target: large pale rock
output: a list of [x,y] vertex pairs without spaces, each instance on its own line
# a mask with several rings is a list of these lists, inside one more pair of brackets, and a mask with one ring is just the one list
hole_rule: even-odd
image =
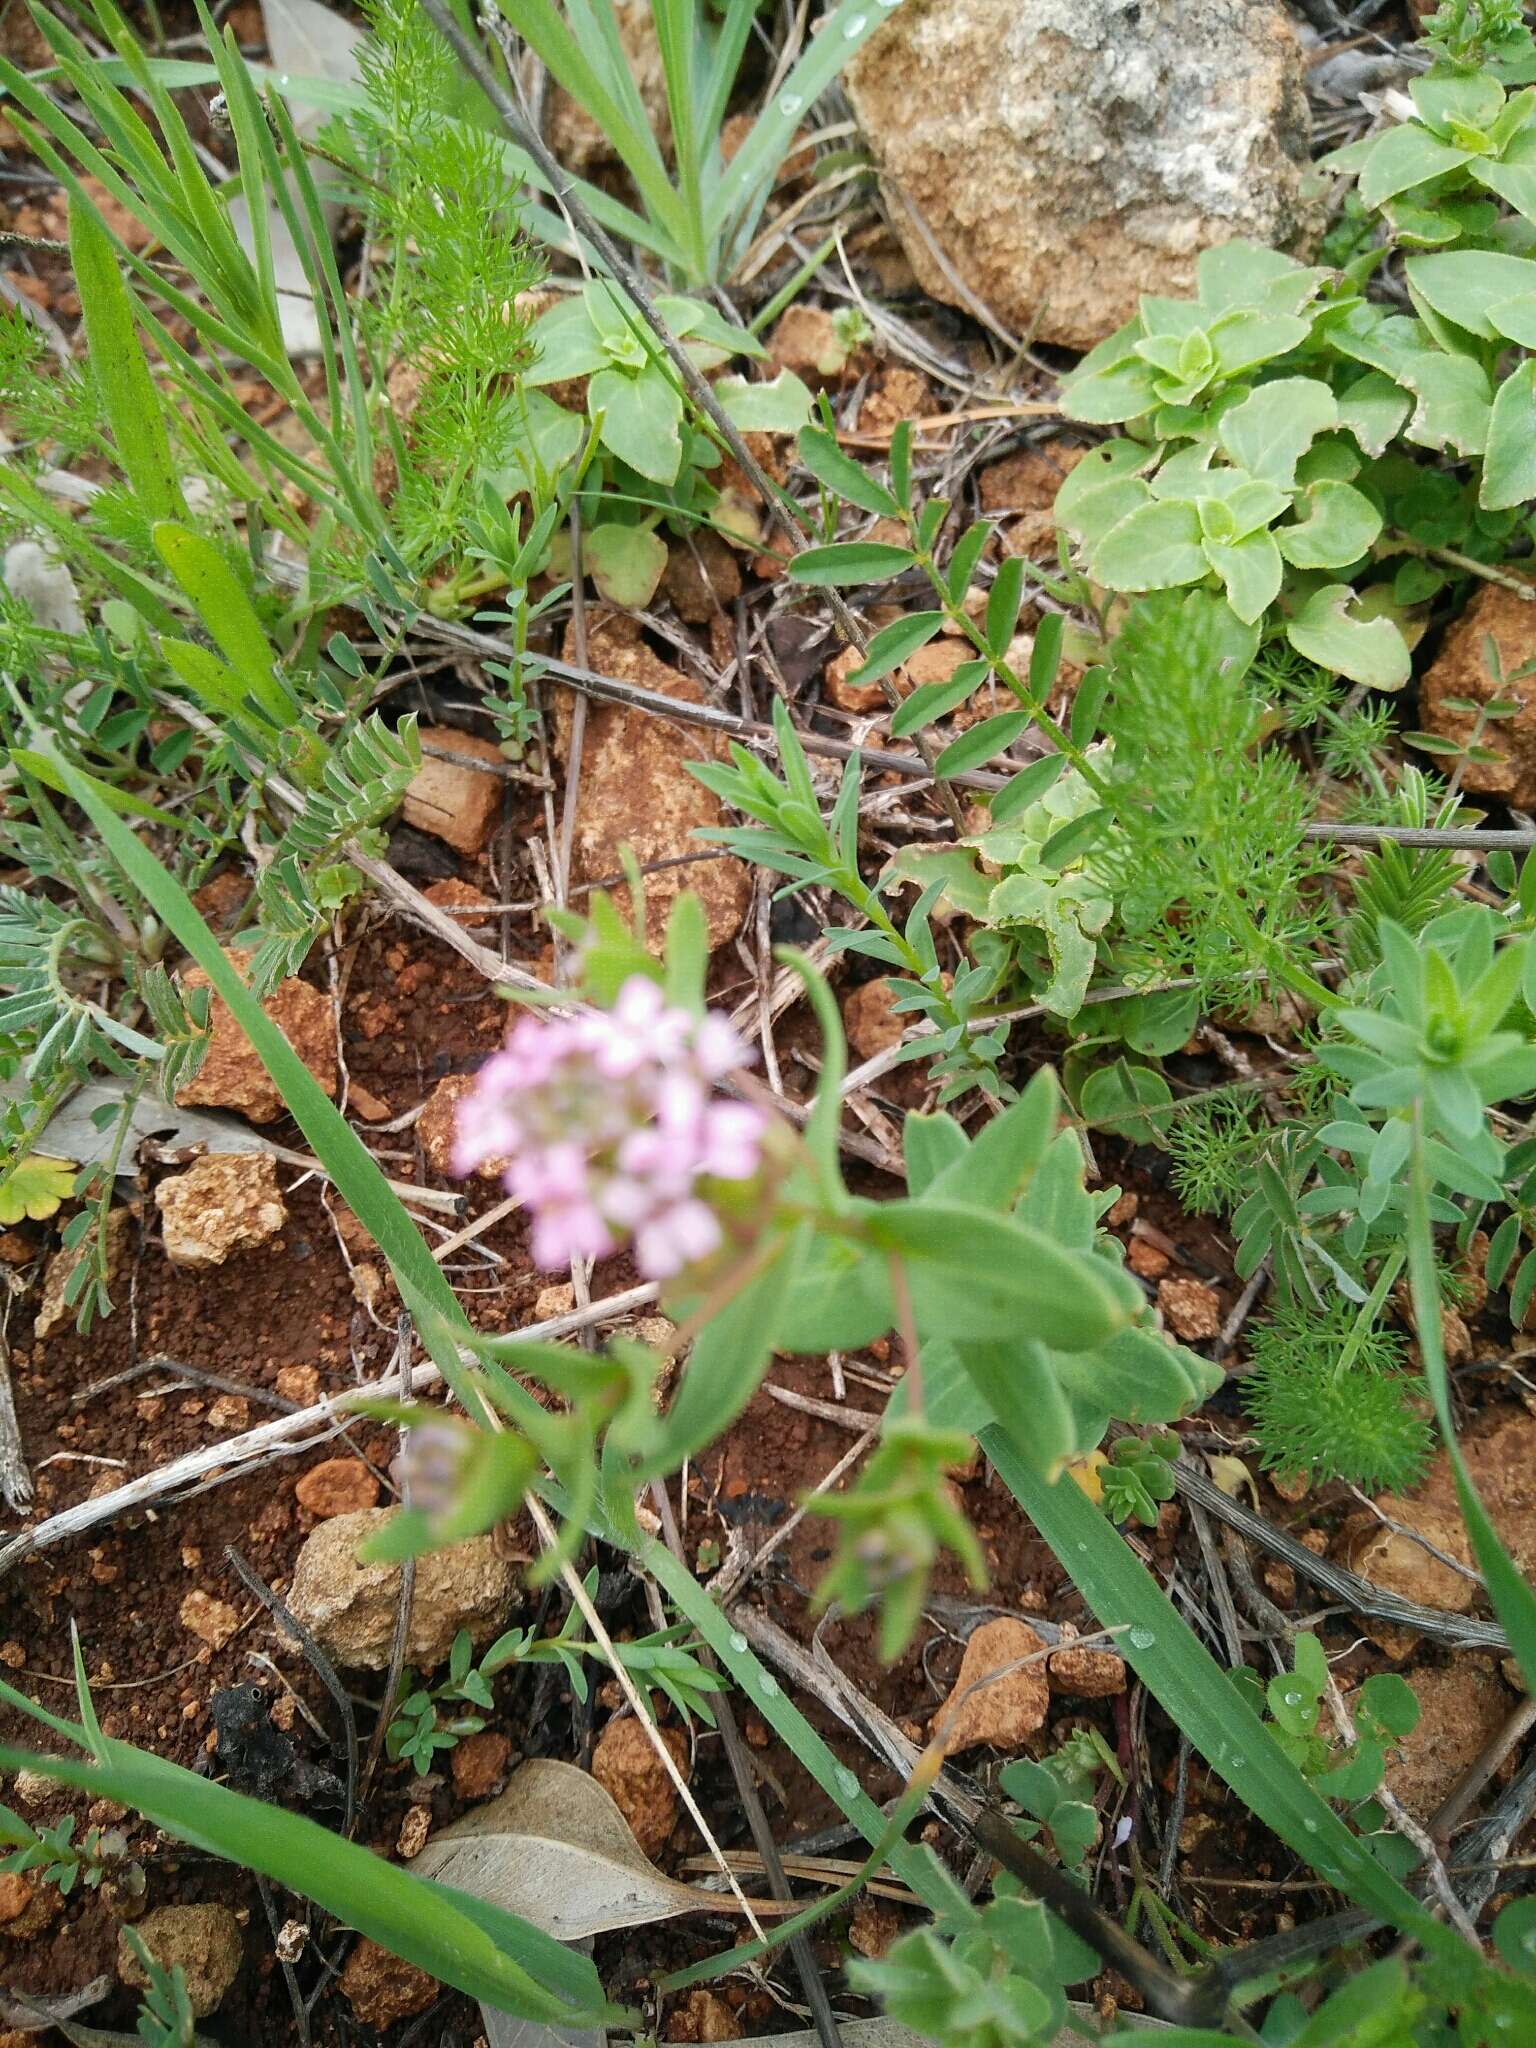
[[[151,1957],[166,1971],[179,1965],[185,1974],[189,2003],[196,2019],[213,2014],[233,1984],[242,1960],[242,1933],[233,1911],[221,1904],[166,1905],[142,1916],[135,1930]],[[148,1974],[130,1948],[124,1931],[119,1936],[117,1974],[122,1983],[138,1989],[148,1988]]]
[[[1504,797],[1523,810],[1536,805],[1536,675],[1519,673],[1536,655],[1536,604],[1499,585],[1483,583],[1459,619],[1447,631],[1440,651],[1424,678],[1421,693],[1421,721],[1426,730],[1464,746],[1472,737],[1477,714],[1451,707],[1457,701],[1481,704],[1498,697],[1515,701],[1520,708],[1511,716],[1488,724],[1478,744],[1500,755],[1498,762],[1466,760],[1462,772],[1462,787],[1472,792]],[[1503,679],[1490,668],[1486,644],[1492,637]]]
[[979,1626],[969,1638],[952,1693],[931,1720],[931,1733],[941,1738],[946,1756],[981,1744],[1016,1754],[1045,1721],[1050,1704],[1044,1641],[1030,1625],[1009,1616]]
[[[401,1593],[401,1568],[394,1564],[358,1562],[357,1547],[396,1511],[376,1508],[338,1515],[319,1524],[300,1549],[287,1602],[292,1612],[336,1662],[347,1669],[387,1669]],[[426,1672],[445,1662],[457,1631],[466,1627],[479,1648],[501,1631],[518,1590],[513,1566],[499,1556],[488,1533],[418,1558],[405,1661]]]
[[266,1245],[283,1230],[288,1215],[278,1181],[275,1160],[267,1153],[206,1154],[185,1172],[160,1181],[154,1197],[161,1214],[165,1251],[172,1264],[196,1271],[221,1265],[232,1252]]
[[[967,290],[1006,322],[1045,341],[1086,349],[1129,319],[1141,293],[1186,294],[1200,249],[1239,236],[1290,247],[1321,227],[1320,203],[1305,180],[1309,137],[1302,54],[1279,0],[907,0],[850,63],[844,83],[879,167],[895,223],[917,278],[934,297],[964,306]],[[945,260],[937,261],[914,210]]]
[[472,857],[483,851],[500,813],[505,759],[498,746],[486,739],[450,728],[430,728],[422,731],[423,762],[404,794],[403,813],[406,824],[437,837],[461,853]]
[[[718,756],[723,750],[714,736],[696,727],[674,726],[650,712],[589,700],[581,755],[579,797],[573,845],[572,882],[594,881],[621,872],[620,849],[628,845],[641,866],[712,851],[694,832],[726,822],[721,802],[686,772],[686,762]],[[649,943],[660,944],[672,902],[683,889],[696,893],[704,907],[711,949],[728,943],[740,928],[751,899],[751,877],[743,861],[726,856],[661,870],[646,876],[646,924]],[[643,642],[637,622],[620,614],[597,614],[588,630],[587,665],[601,673],[686,702],[703,702],[701,686],[662,661]],[[556,693],[555,751],[563,763],[568,757],[571,717],[569,692]],[[628,889],[621,885],[612,892],[622,913],[628,914]],[[574,660],[576,651],[568,635],[564,658]]]
[[[215,993],[210,1008],[210,1041],[198,1073],[177,1091],[177,1103],[232,1109],[255,1123],[273,1122],[284,1110],[281,1094],[222,998]],[[287,978],[261,1004],[268,1019],[277,1025],[327,1095],[334,1096],[338,1087],[334,1005],[330,997],[298,978]],[[192,965],[181,978],[186,993],[211,986],[202,968]],[[239,954],[226,952],[226,958],[244,978],[245,962]]]

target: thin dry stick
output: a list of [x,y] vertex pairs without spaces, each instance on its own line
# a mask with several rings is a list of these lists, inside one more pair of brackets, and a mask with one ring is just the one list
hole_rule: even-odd
[[[579,1574],[568,1562],[561,1567],[562,1580],[598,1647],[606,1658],[629,1705],[732,1892],[756,1939],[767,1938],[751,1903],[739,1883],[695,1799],[687,1781],[651,1718],[646,1703],[621,1659]],[[552,1550],[557,1543],[557,1534],[537,1497],[531,1491],[524,1500],[542,1542]]]

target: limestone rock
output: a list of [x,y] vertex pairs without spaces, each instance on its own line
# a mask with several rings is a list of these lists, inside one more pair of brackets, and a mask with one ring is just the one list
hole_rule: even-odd
[[1218,1336],[1222,1325],[1220,1301],[1213,1289],[1201,1282],[1186,1278],[1169,1278],[1161,1281],[1158,1287],[1158,1305],[1172,1330],[1182,1340],[1188,1342],[1209,1341]]
[[[447,1177],[454,1176],[453,1161],[459,1103],[477,1086],[475,1074],[452,1074],[439,1081],[424,1104],[416,1126],[416,1131],[427,1165],[432,1172]],[[506,1159],[490,1159],[476,1168],[474,1177],[486,1180],[499,1180],[507,1165]]]
[[[42,1297],[33,1325],[33,1338],[43,1340],[58,1330],[73,1326],[76,1308],[66,1299],[68,1285],[80,1261],[90,1248],[87,1240],[74,1247],[61,1247],[51,1255],[44,1273]],[[106,1266],[109,1287],[128,1248],[130,1211],[120,1205],[109,1212],[106,1228]]]
[[466,1801],[479,1801],[489,1798],[498,1788],[506,1772],[512,1749],[511,1741],[497,1730],[485,1729],[461,1738],[450,1753],[451,1774],[455,1796]]
[[1100,1646],[1084,1646],[1066,1643],[1049,1658],[1048,1669],[1049,1683],[1056,1691],[1082,1698],[1097,1698],[1114,1696],[1126,1692],[1127,1670],[1123,1659],[1116,1651]]
[[166,1177],[155,1189],[155,1202],[161,1214],[165,1252],[174,1266],[203,1271],[221,1265],[232,1252],[266,1245],[283,1230],[288,1218],[272,1156],[264,1153],[207,1154],[182,1173]]
[[[210,1014],[211,1038],[199,1073],[177,1091],[177,1103],[231,1109],[244,1115],[253,1123],[269,1123],[283,1113],[282,1096],[222,998],[214,993]],[[265,1015],[279,1028],[327,1095],[335,1096],[337,1085],[335,1018],[332,998],[298,978],[287,978],[261,1003]],[[181,978],[185,994],[210,985],[203,969],[192,965]],[[240,955],[226,952],[226,959],[243,975],[244,963]]]
[[[154,1960],[167,1971],[178,1965],[185,1972],[189,2002],[195,2018],[205,2018],[215,2011],[233,1984],[242,1962],[241,1930],[233,1912],[222,1904],[167,1905],[148,1912],[137,1923],[135,1931]],[[120,1982],[137,1989],[148,1988],[148,1975],[128,1946],[125,1930],[119,1936],[117,1971]]]
[[[423,746],[423,763],[404,793],[403,816],[407,824],[443,840],[463,855],[477,856],[487,843],[501,809],[505,757],[492,741],[451,728],[425,728],[420,735]],[[454,755],[457,759],[438,758],[440,754]]]
[[981,1744],[1016,1754],[1044,1723],[1049,1707],[1049,1690],[1044,1657],[987,1683],[977,1684],[1019,1660],[1043,1652],[1046,1647],[1037,1631],[1013,1617],[1001,1617],[979,1626],[969,1638],[952,1693],[930,1721],[931,1733],[941,1736],[946,1756]]
[[[306,1539],[296,1561],[287,1604],[339,1666],[380,1671],[388,1666],[401,1588],[398,1564],[361,1564],[355,1555],[360,1544],[393,1516],[394,1510],[374,1508],[337,1516],[321,1523]],[[498,1555],[490,1534],[419,1557],[406,1648],[406,1661],[425,1673],[445,1662],[458,1629],[467,1628],[478,1648],[489,1642],[504,1624],[517,1591],[513,1566]]]
[[1474,1581],[1425,1548],[1425,1542],[1464,1565],[1472,1564],[1468,1540],[1459,1515],[1417,1500],[1384,1494],[1374,1505],[1402,1529],[1392,1529],[1372,1519],[1345,1525],[1345,1557],[1350,1568],[1374,1584],[1420,1604],[1460,1613],[1470,1610],[1476,1590]]
[[295,1483],[295,1497],[300,1507],[321,1521],[370,1509],[377,1505],[380,1489],[379,1480],[360,1459],[344,1457],[326,1460],[309,1470]]
[[983,470],[979,481],[981,508],[987,516],[1001,516],[1003,544],[1006,552],[1032,559],[1056,556],[1054,501],[1063,480],[1087,450],[1058,439],[1038,447],[1026,447]]
[[836,386],[850,369],[849,352],[837,328],[834,315],[823,308],[794,303],[781,316],[767,342],[773,371],[789,369],[813,388],[830,383]]
[[[1302,52],[1277,0],[920,0],[908,0],[847,67],[845,88],[885,182],[890,210],[918,280],[934,297],[963,306],[954,278],[1002,320],[1042,341],[1085,349],[1126,322],[1142,293],[1187,294],[1199,250],[1239,236],[1289,247],[1321,228],[1321,203],[1307,175],[1309,131]],[[947,261],[936,261],[914,211]]]
[[[1516,700],[1521,708],[1511,718],[1496,720],[1487,727],[1479,743],[1503,757],[1497,764],[1468,760],[1462,772],[1462,786],[1470,792],[1504,797],[1522,810],[1536,805],[1536,674],[1518,674],[1536,653],[1536,605],[1497,585],[1483,582],[1459,619],[1448,629],[1438,655],[1422,681],[1420,715],[1425,730],[1462,744],[1470,740],[1476,716],[1451,708],[1448,699],[1480,704],[1496,696]],[[1488,667],[1485,644],[1491,635],[1497,650],[1504,680],[1497,680]]]
[[[573,848],[572,881],[594,881],[620,872],[620,848],[628,844],[641,866],[708,851],[693,835],[697,829],[724,823],[722,803],[686,772],[685,763],[724,752],[718,741],[698,728],[672,725],[650,713],[595,701],[589,703],[581,758],[580,793]],[[697,894],[704,908],[712,950],[729,942],[740,928],[751,900],[752,878],[743,861],[725,856],[660,870],[646,877],[646,924],[649,943],[660,944],[672,902],[683,889]],[[704,699],[700,686],[659,659],[642,641],[638,622],[616,613],[596,613],[588,628],[588,663],[600,672],[691,703]],[[571,718],[569,692],[556,691],[554,749],[563,762],[568,750]],[[622,885],[612,891],[622,916],[628,914],[628,889]],[[565,659],[574,659],[574,647],[567,641]]]
[[[592,1774],[615,1801],[644,1853],[653,1857],[664,1847],[679,1814],[677,1791],[644,1727],[631,1715],[609,1721],[592,1755]],[[682,1731],[664,1727],[659,1736],[686,1777],[689,1751]]]
[[200,1588],[195,1588],[186,1594],[180,1605],[179,1616],[182,1625],[211,1648],[217,1650],[231,1640],[240,1627],[240,1615],[233,1606]]
[[666,2032],[666,2041],[682,2043],[718,2043],[742,2039],[744,2030],[741,2019],[715,1991],[693,1990],[669,2019]]
[[1414,1731],[1400,1743],[1397,1757],[1389,1764],[1384,1781],[1416,1818],[1427,1822],[1467,1768],[1502,1726],[1514,1702],[1489,1661],[1460,1655],[1452,1665],[1413,1671],[1407,1679],[1420,1704],[1420,1719]]
[[424,2011],[439,1995],[440,1985],[425,1972],[365,1937],[359,1938],[340,1977],[340,1986],[359,2021],[381,2032],[398,2021]]

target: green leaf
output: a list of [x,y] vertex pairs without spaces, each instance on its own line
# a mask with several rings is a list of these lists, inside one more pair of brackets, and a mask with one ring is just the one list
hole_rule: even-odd
[[250,597],[213,542],[172,521],[160,521],[153,529],[154,546],[245,690],[277,727],[288,727],[298,720],[299,706],[277,674],[273,653]]
[[602,418],[601,437],[603,444],[644,477],[666,486],[675,482],[682,464],[682,399],[666,374],[655,362],[649,362],[637,374],[611,367],[592,374],[587,390],[590,415]]
[[855,541],[805,549],[794,558],[789,565],[790,578],[799,582],[819,586],[851,586],[885,581],[914,565],[915,557],[910,549],[877,542]]
[[1228,600],[1237,616],[1249,625],[1259,620],[1278,594],[1283,571],[1275,539],[1267,532],[1256,532],[1230,545],[1206,541],[1205,555],[1224,586]]
[[[609,2006],[591,1961],[521,1919],[443,1886],[434,1885],[299,1814],[249,1798],[118,1741],[104,1741],[94,1761],[78,1761],[11,1748],[0,1752],[0,1768],[31,1769],[99,1798],[114,1799],[199,1851],[225,1857],[318,1904],[342,1922],[432,1975],[497,2009],[549,2024],[601,2018],[625,2024],[624,2016]],[[12,1706],[22,1702],[7,1685],[2,1694]]]
[[1246,1805],[1299,1856],[1357,1903],[1425,1944],[1434,1954],[1466,1958],[1465,1946],[1385,1870],[1306,1781],[1161,1591],[1131,1550],[1071,1479],[1050,1485],[1033,1470],[1020,1445],[995,1425],[982,1432],[981,1444],[1031,1521],[1069,1569],[1074,1583],[1101,1623],[1119,1628],[1115,1645],[1172,1720]]
[[875,633],[868,644],[865,660],[849,679],[851,684],[860,685],[879,680],[903,664],[919,649],[930,642],[941,628],[946,616],[943,611],[931,610],[912,613],[893,621]]
[[871,1206],[865,1225],[876,1247],[899,1254],[907,1267],[920,1329],[955,1338],[1003,1336],[1022,1327],[1047,1344],[1071,1351],[1103,1343],[1125,1325],[1141,1301],[1133,1282],[1105,1261],[1066,1251],[1042,1231],[972,1205],[927,1199],[921,1202],[893,1201]]
[[1412,672],[1408,648],[1395,624],[1385,616],[1362,620],[1353,611],[1356,594],[1349,585],[1335,583],[1313,593],[1287,626],[1287,636],[1295,650],[1326,669],[1373,688],[1392,691],[1402,688]]
[[1416,122],[1404,122],[1390,129],[1377,140],[1359,179],[1359,196],[1363,205],[1373,212],[1401,192],[1407,191],[1468,162],[1473,152],[1454,147],[1442,141]]
[[1410,410],[1411,401],[1397,383],[1380,371],[1367,371],[1338,401],[1339,425],[1353,434],[1364,451],[1371,456],[1383,455]]
[[899,518],[902,509],[895,496],[861,464],[845,453],[838,445],[834,436],[820,427],[806,426],[799,433],[797,447],[800,461],[833,497],[878,515]]
[[1338,408],[1330,388],[1319,380],[1306,377],[1286,377],[1264,385],[1222,415],[1217,432],[1222,446],[1232,461],[1254,477],[1289,490],[1294,482],[1297,462],[1318,435],[1338,426]]
[[942,777],[955,776],[979,768],[1010,746],[1033,723],[1032,714],[1023,711],[1003,713],[987,718],[968,730],[943,750],[935,765],[935,772]]
[[42,1220],[53,1215],[74,1192],[77,1169],[72,1163],[38,1153],[29,1153],[9,1169],[0,1188],[0,1225],[10,1227],[23,1219]]
[[611,523],[596,526],[582,538],[582,566],[589,571],[600,594],[612,604],[637,609],[650,604],[669,560],[667,545],[652,529]]
[[1303,515],[1295,525],[1279,528],[1274,536],[1280,551],[1291,564],[1302,569],[1342,568],[1364,556],[1382,532],[1382,516],[1370,499],[1348,483],[1326,480],[1311,485],[1296,501],[1297,511]]
[[903,737],[943,717],[969,699],[991,672],[991,664],[984,660],[978,659],[961,663],[947,681],[921,685],[891,714],[890,727],[891,737]]
[[1198,513],[1193,503],[1167,500],[1143,503],[1117,522],[1101,540],[1092,557],[1092,573],[1096,579],[1114,590],[1149,591],[1197,582],[1208,573]]
[[80,298],[90,366],[124,474],[141,509],[151,519],[185,519],[187,512],[171,449],[163,410],[136,329],[132,299],[111,241],[97,214],[76,194],[71,194],[68,209],[70,254]]
[[1433,310],[1485,341],[1497,340],[1500,332],[1488,318],[1488,308],[1529,292],[1533,286],[1529,259],[1490,251],[1456,250],[1409,257],[1403,268],[1411,287]]
[[739,376],[726,376],[715,382],[715,392],[729,420],[743,432],[795,433],[802,428],[812,407],[812,395],[801,379],[787,368],[771,379],[751,381]]
[[1486,511],[1521,507],[1536,497],[1536,359],[1526,359],[1501,383],[1493,401],[1478,502]]

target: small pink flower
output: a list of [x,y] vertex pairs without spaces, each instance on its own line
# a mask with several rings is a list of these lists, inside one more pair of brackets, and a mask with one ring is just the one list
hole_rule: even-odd
[[567,1020],[527,1013],[513,1025],[503,1049],[487,1061],[457,1112],[454,1171],[465,1175],[493,1157],[508,1160],[504,1185],[531,1211],[533,1260],[542,1268],[559,1269],[577,1257],[600,1258],[632,1238],[638,1267],[648,1278],[667,1279],[717,1250],[724,1234],[708,1198],[708,1181],[748,1181],[759,1171],[766,1116],[756,1107],[717,1098],[714,1086],[747,1065],[750,1054],[727,1018],[713,1011],[700,1017],[668,1004],[659,985],[644,975],[626,981],[610,1011]]

